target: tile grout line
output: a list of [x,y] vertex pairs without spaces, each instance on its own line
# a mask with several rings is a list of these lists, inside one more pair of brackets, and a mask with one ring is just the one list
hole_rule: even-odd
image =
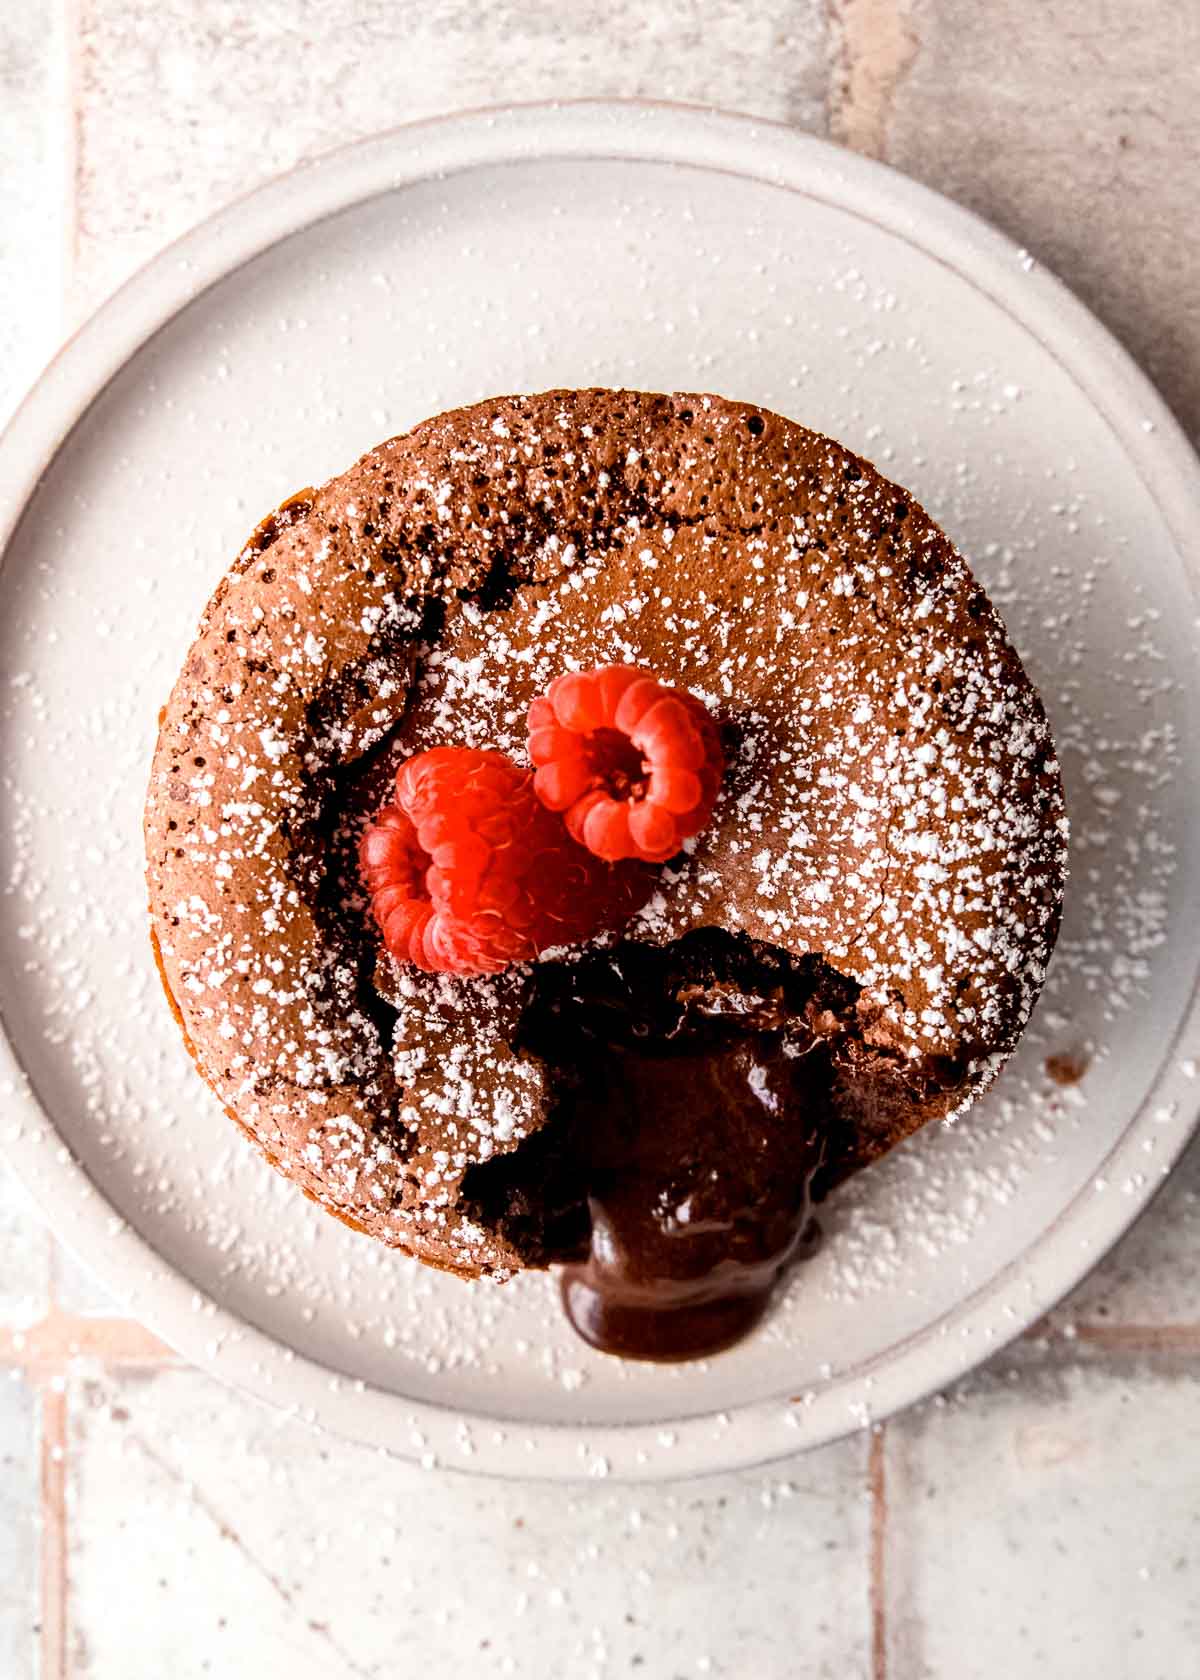
[[134,1319],[123,1317],[92,1317],[64,1313],[55,1307],[41,1320],[28,1328],[0,1331],[0,1365],[15,1365],[36,1375],[60,1372],[72,1359],[91,1358],[109,1365],[136,1364],[165,1364],[182,1362],[176,1353]]
[[871,1680],[887,1680],[886,1555],[888,1516],[886,1468],[886,1424],[873,1427],[870,1438],[867,1474],[870,1503],[869,1572],[870,1668]]
[[915,61],[920,45],[912,14],[914,0],[826,0],[826,14],[832,38],[829,78],[828,118],[831,137],[854,150],[882,160],[886,159],[888,126],[897,90]]
[[[64,1369],[74,1327],[77,1341],[88,1339],[58,1307],[59,1251],[53,1240],[50,1247],[48,1285],[49,1310],[41,1323],[11,1337],[12,1350],[39,1391],[41,1427],[39,1585],[40,1613],[39,1660],[40,1680],[68,1680],[69,1574],[69,1528],[67,1493],[69,1411]],[[61,185],[59,251],[59,340],[64,342],[75,326],[73,302],[78,261],[80,218],[80,137],[82,118],[82,0],[58,0],[60,75],[58,107]]]
[[1200,1354],[1200,1325],[1182,1324],[1151,1326],[1132,1324],[1104,1324],[1091,1322],[1075,1324],[1071,1333],[1050,1327],[1039,1330],[1035,1326],[1027,1334],[1027,1340],[1043,1339],[1057,1347],[1081,1344],[1103,1350],[1139,1352],[1179,1352]]
[[67,1617],[68,1613],[66,1484],[68,1412],[66,1391],[61,1375],[41,1384],[40,1549],[40,1680],[67,1680]]

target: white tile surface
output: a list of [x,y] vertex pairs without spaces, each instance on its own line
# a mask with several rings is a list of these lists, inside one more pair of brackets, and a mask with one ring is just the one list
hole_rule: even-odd
[[37,1610],[37,1572],[36,1497],[38,1461],[35,1425],[35,1396],[19,1375],[0,1366],[0,1674],[7,1680],[33,1680]]
[[51,0],[24,0],[0,5],[0,298],[0,427],[62,336],[62,266],[69,162],[63,45],[58,23],[59,9]]
[[64,1312],[85,1317],[108,1317],[116,1314],[118,1310],[111,1295],[89,1270],[81,1265],[61,1245],[55,1244],[52,1275],[56,1305]]
[[888,1426],[888,1537],[885,1565],[890,1632],[887,1673],[894,1680],[1013,1680],[1017,1676],[1110,1677],[1114,1680],[1186,1680],[1200,1645],[1200,1475],[1196,1451],[1200,1376],[1195,1367],[1133,1362],[1115,1366],[1090,1361],[1062,1366],[1029,1355],[999,1363],[945,1406],[927,1405]]
[[165,242],[226,201],[306,156],[403,122],[455,109],[507,101],[619,95],[712,102],[816,129],[825,125],[826,27],[822,0],[719,0],[701,7],[692,0],[659,0],[652,8],[630,0],[465,4],[458,0],[364,0],[270,0],[256,6],[174,0],[108,0],[85,8],[80,184],[81,230],[76,306],[92,305]]
[[988,216],[1066,279],[1141,360],[1196,437],[1200,437],[1200,290],[1195,283],[1200,247],[1196,186],[1200,136],[1197,66],[1200,61],[1200,7],[1190,0],[1142,0],[1134,10],[1116,0],[1086,5],[1077,0],[915,0],[906,9],[920,45],[901,65],[890,99],[883,151],[888,160]]
[[868,1665],[866,1443],[862,1437],[800,1462],[787,1475],[751,1473],[668,1489],[588,1487],[572,1490],[435,1475],[309,1434],[191,1372],[159,1371],[75,1381],[70,1387],[73,1544],[70,1561],[71,1614],[81,1675],[157,1680],[164,1675],[287,1673],[290,1680],[405,1673],[414,1661],[427,1680],[508,1675],[540,1677],[644,1672],[649,1676],[793,1676],[799,1649],[808,1680],[866,1680]]
[[29,1205],[23,1192],[4,1167],[0,1164],[0,1327],[26,1327],[41,1318],[48,1309],[50,1240],[45,1226]]

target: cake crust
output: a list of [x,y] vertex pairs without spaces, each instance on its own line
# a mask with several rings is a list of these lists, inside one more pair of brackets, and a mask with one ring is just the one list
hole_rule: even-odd
[[144,819],[151,915],[163,981],[200,1072],[268,1159],[326,1209],[383,1241],[464,1275],[499,1274],[548,1258],[471,1194],[472,1172],[535,1136],[555,1110],[555,1072],[521,1042],[520,1024],[535,978],[528,970],[477,982],[399,971],[379,953],[352,875],[353,838],[382,801],[398,761],[442,740],[521,754],[527,704],[562,669],[614,662],[642,664],[699,695],[723,724],[731,762],[713,821],[626,935],[659,946],[711,928],[799,958],[817,957],[855,989],[841,1127],[822,1174],[832,1184],[929,1120],[965,1106],[1009,1054],[1036,999],[1058,928],[1066,861],[1061,779],[1045,714],[993,608],[950,542],[908,494],[838,443],[761,409],[709,396],[583,390],[498,399],[437,417],[373,450],[328,485],[299,493],[259,527],[211,599],[162,718]]

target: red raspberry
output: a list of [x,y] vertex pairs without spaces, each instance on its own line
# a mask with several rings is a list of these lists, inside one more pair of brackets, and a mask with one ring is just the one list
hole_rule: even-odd
[[710,819],[725,764],[715,721],[697,697],[658,682],[651,674],[634,667],[613,665],[561,676],[529,707],[527,747],[536,770],[533,786],[546,808],[563,813],[570,834],[599,858],[612,862],[632,858],[661,863],[678,853],[684,839],[700,831]]
[[360,845],[360,867],[386,946],[396,959],[430,971],[476,974],[496,973],[555,945],[575,943],[626,920],[648,896],[652,881],[646,870],[606,868],[573,841],[534,795],[532,776],[499,752],[441,746],[408,759],[396,775],[396,797],[364,832]]

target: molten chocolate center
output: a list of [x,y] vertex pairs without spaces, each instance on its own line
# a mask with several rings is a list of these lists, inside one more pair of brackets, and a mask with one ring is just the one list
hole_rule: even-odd
[[739,1340],[760,1317],[782,1268],[795,1256],[810,1224],[809,1187],[823,1156],[833,1078],[829,1010],[814,1008],[814,984],[801,962],[768,966],[748,959],[748,942],[697,934],[686,951],[631,945],[589,955],[574,965],[543,969],[521,1034],[529,1047],[558,1069],[565,1088],[556,1124],[574,1195],[550,1199],[575,1202],[580,1216],[561,1284],[567,1313],[576,1330],[595,1347],[627,1357],[665,1361],[702,1357]]

